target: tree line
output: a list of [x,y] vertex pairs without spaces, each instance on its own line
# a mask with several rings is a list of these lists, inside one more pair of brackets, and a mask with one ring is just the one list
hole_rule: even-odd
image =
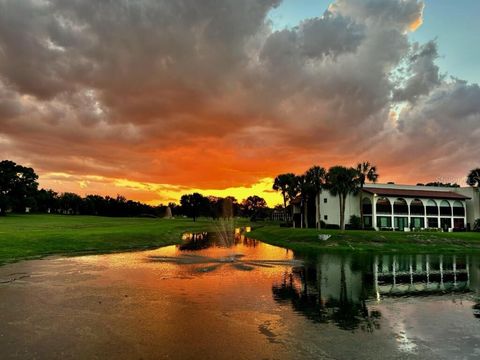
[[119,217],[140,216],[153,217],[176,216],[187,216],[195,219],[200,216],[215,218],[241,216],[252,218],[253,220],[267,218],[271,213],[264,199],[256,195],[250,196],[240,202],[232,196],[224,198],[212,196],[204,196],[198,193],[183,195],[179,205],[172,202],[166,205],[153,206],[136,201],[130,200],[121,195],[113,196],[87,195],[83,197],[71,192],[58,193],[50,189],[39,189],[38,177],[33,168],[23,166],[9,160],[2,160],[0,164],[0,215],[6,215],[8,211],[19,213],[32,212],[69,214],[74,215],[94,215]]

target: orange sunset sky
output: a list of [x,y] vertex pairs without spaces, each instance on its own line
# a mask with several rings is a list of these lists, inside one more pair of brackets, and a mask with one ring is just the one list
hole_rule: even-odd
[[264,197],[272,207],[282,200],[271,188],[274,176],[283,172],[301,173],[311,166],[353,165],[366,159],[377,166],[381,182],[412,183],[435,181],[463,183],[469,169],[477,167],[480,150],[480,87],[469,79],[461,79],[438,65],[439,59],[450,56],[439,47],[438,37],[420,41],[413,35],[428,25],[429,2],[413,0],[363,1],[355,0],[319,1],[314,11],[308,10],[294,26],[278,22],[271,12],[281,12],[284,2],[278,0],[172,1],[29,1],[0,1],[0,158],[35,167],[42,187],[82,194],[120,195],[152,204],[177,202],[182,194],[198,191],[206,195],[233,196],[240,200],[254,194]]

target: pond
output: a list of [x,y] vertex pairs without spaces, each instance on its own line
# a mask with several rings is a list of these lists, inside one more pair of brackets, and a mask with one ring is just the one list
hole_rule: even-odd
[[463,255],[366,255],[321,253],[304,256],[251,239],[237,231],[226,242],[220,234],[186,234],[183,244],[148,251],[27,261],[0,267],[0,346],[2,359],[32,358],[194,359],[472,359],[480,357],[480,257]]

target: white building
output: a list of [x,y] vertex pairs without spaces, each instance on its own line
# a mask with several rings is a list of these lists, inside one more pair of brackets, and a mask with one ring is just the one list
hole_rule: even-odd
[[[473,227],[474,221],[480,217],[480,200],[479,189],[470,187],[459,188],[385,184],[365,184],[362,194],[348,195],[345,206],[345,223],[348,223],[352,215],[360,216],[360,198],[362,203],[365,226],[380,229],[387,229],[402,230],[412,228],[426,228],[461,229]],[[326,224],[340,224],[339,198],[333,196],[325,189],[320,195],[320,214],[317,213]]]

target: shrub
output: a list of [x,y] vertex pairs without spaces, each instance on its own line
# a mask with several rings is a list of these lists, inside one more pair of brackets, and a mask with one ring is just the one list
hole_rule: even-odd
[[476,219],[473,226],[473,231],[480,231],[480,218],[478,219]]
[[340,229],[340,226],[336,224],[324,224],[326,225],[322,228],[327,229]]
[[354,230],[361,229],[361,219],[359,216],[353,215],[350,218],[349,225],[349,229],[350,229]]

